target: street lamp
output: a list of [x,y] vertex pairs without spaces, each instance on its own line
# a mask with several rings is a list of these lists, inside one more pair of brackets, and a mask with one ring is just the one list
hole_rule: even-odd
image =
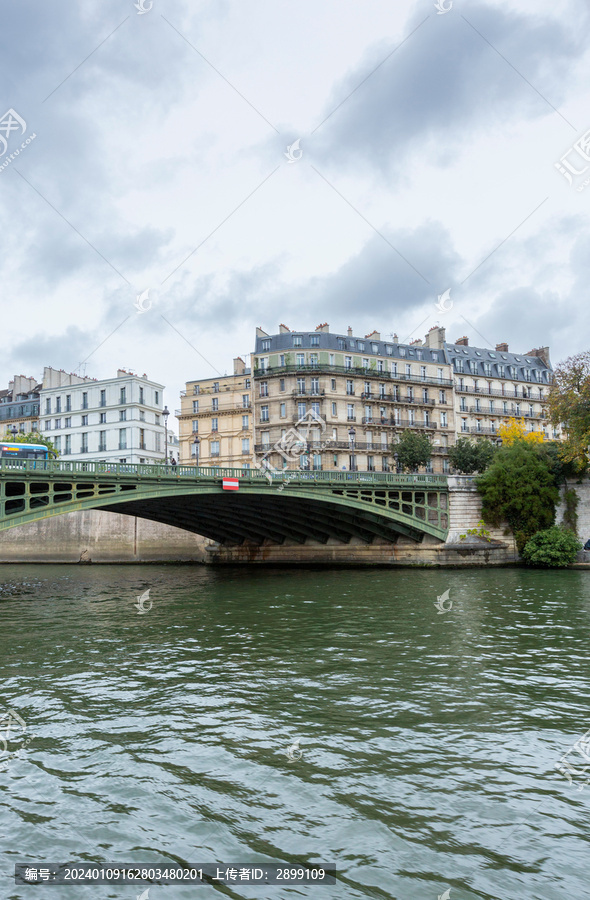
[[13,424],[11,428],[9,429],[13,437],[13,440],[16,441],[16,435],[18,434],[18,430],[14,424]]
[[168,457],[167,434],[167,423],[170,412],[166,406],[165,406],[162,413],[165,423],[165,446],[164,450],[165,462],[166,466],[168,463]]
[[194,453],[196,461],[196,466],[198,469],[199,463],[199,454],[200,438],[196,434],[193,441]]
[[494,442],[495,443],[497,448],[499,448],[501,447],[503,443],[503,439],[501,437],[497,437]]
[[399,473],[399,455],[396,451],[393,455],[395,466],[396,473]]
[[354,449],[354,443],[356,432],[355,428],[352,425],[348,432],[349,437],[350,441],[351,449]]

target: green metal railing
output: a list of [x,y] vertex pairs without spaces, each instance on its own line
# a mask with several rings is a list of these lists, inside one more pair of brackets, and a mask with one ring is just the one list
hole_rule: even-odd
[[400,474],[383,472],[292,470],[278,472],[262,469],[232,468],[219,466],[208,467],[110,463],[101,461],[69,461],[62,459],[46,460],[25,460],[0,458],[0,476],[19,472],[45,475],[108,476],[112,477],[131,476],[138,479],[165,479],[176,480],[180,478],[193,479],[218,479],[226,477],[239,478],[242,483],[258,483],[265,481],[270,484],[279,483],[288,479],[290,483],[316,483],[320,484],[360,482],[375,485],[405,485],[447,487],[447,479],[445,475],[423,474]]

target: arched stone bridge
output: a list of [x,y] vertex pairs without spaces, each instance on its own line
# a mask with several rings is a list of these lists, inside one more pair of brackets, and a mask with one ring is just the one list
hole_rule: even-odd
[[[1,459],[0,464],[0,530],[73,511],[99,509],[141,517],[181,528],[227,544],[293,541],[302,544],[309,538],[325,544],[330,538],[347,544],[353,537],[369,543],[376,539],[395,542],[400,535],[419,541],[426,535],[445,541],[449,525],[448,484],[445,476],[382,473],[286,471],[285,479],[256,470],[178,466],[113,464],[101,462],[12,460]],[[238,479],[239,490],[224,489],[224,479]]]

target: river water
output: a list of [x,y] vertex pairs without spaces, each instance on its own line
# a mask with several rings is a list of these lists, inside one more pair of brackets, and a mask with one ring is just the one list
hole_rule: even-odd
[[[211,569],[198,566],[5,566],[0,567],[0,711],[14,710],[25,724],[0,750],[0,898],[136,898],[147,885],[113,885],[34,888],[14,885],[14,862],[189,863],[277,863],[295,866],[334,861],[340,873],[337,886],[151,886],[148,900],[215,897],[421,900],[486,898],[560,900],[590,896],[590,788],[582,771],[570,782],[554,766],[590,728],[590,573],[584,571],[446,570]],[[135,606],[143,593],[143,613]]]

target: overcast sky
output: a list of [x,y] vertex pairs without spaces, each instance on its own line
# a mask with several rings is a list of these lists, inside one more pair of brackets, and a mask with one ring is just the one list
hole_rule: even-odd
[[[3,386],[14,373],[40,376],[44,364],[105,378],[126,367],[167,385],[166,402],[174,410],[184,381],[230,371],[233,356],[251,352],[256,325],[274,334],[280,323],[306,331],[327,320],[332,331],[397,333],[401,341],[422,336],[435,323],[445,324],[449,341],[466,334],[478,346],[505,341],[518,352],[549,344],[553,363],[588,347],[590,190],[581,174],[569,183],[554,165],[590,127],[589,10],[584,0],[455,0],[441,13],[432,0],[141,0],[51,0],[0,0],[1,113],[13,109],[12,130],[0,129],[8,144],[0,165],[28,138],[35,136],[0,172]],[[437,296],[449,289],[453,306],[447,313],[436,310]],[[137,295],[149,289],[143,314],[135,307]],[[585,164],[575,152],[565,158],[579,171]]]

